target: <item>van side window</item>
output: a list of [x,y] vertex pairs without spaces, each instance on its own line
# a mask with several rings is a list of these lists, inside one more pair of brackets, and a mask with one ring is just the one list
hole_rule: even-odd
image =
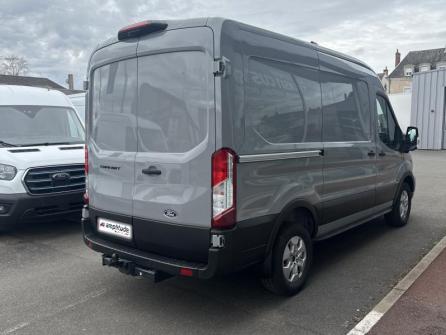
[[68,121],[69,132],[69,136],[73,138],[82,138],[83,134],[79,131],[81,131],[78,126],[79,121],[78,121],[73,113],[67,113]]
[[362,81],[349,78],[328,73],[321,72],[322,101],[323,105],[323,141],[328,142],[359,141],[366,141],[371,139],[371,119],[368,84]]
[[281,62],[251,57],[248,66],[248,75],[246,89],[246,116],[245,125],[248,133],[247,140],[253,142],[253,146],[260,145],[258,141],[272,144],[279,144],[309,142],[321,142],[320,88],[317,71],[310,69]]
[[377,96],[376,101],[377,125],[377,133],[380,140],[390,148],[396,150],[399,148],[400,142],[402,135],[400,131],[394,118],[389,105],[385,99],[381,96]]

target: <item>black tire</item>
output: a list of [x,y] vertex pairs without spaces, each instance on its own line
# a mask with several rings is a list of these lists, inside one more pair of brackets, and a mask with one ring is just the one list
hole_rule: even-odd
[[[309,232],[304,226],[297,223],[290,223],[282,229],[276,239],[272,252],[272,270],[270,275],[262,279],[262,283],[267,290],[279,295],[291,296],[299,292],[306,282],[312,262],[313,252],[312,241]],[[299,273],[293,274],[291,270],[290,275],[294,277],[291,281],[285,277],[284,263],[285,249],[290,245],[289,242],[297,236],[304,243],[305,249],[305,260],[300,268]],[[293,262],[297,268],[299,266],[295,262],[301,261],[301,259],[295,256],[295,260]]]
[[[407,183],[403,183],[398,193],[394,202],[393,208],[391,212],[385,215],[386,223],[391,226],[396,227],[401,227],[405,226],[408,222],[411,210],[412,192],[410,187]],[[405,210],[402,209],[405,208]]]

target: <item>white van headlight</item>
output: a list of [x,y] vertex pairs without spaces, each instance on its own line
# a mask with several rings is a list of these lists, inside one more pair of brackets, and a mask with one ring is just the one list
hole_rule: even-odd
[[11,180],[15,177],[17,173],[17,169],[13,166],[4,164],[0,164],[0,180]]

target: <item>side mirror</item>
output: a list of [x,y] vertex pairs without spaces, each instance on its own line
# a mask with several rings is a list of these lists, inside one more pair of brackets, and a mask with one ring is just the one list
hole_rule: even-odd
[[407,129],[405,137],[404,146],[405,150],[403,151],[407,152],[412,151],[417,149],[417,146],[419,134],[418,128],[416,127],[409,126]]

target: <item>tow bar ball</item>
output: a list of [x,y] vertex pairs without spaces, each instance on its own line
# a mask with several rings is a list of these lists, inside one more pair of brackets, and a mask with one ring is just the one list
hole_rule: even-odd
[[102,257],[102,264],[105,266],[109,266],[117,268],[120,272],[129,275],[133,276],[144,277],[150,280],[155,283],[159,282],[172,277],[170,274],[163,272],[145,268],[136,265],[134,262],[122,259],[115,253],[110,256],[104,254]]

